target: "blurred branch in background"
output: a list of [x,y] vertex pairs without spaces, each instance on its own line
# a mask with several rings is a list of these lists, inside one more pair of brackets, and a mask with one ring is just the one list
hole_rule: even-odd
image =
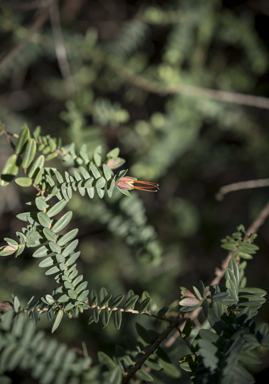
[[72,78],[70,67],[68,62],[62,34],[60,19],[58,5],[55,1],[49,6],[51,25],[55,43],[55,48],[58,61],[62,76],[64,80],[67,93],[70,98],[74,95],[75,91],[74,84]]
[[[48,19],[49,13],[49,6],[50,5],[46,4],[45,9],[41,10],[32,26],[31,27],[26,37],[10,50],[0,62],[0,70],[6,66],[14,57],[16,55],[27,45],[33,36],[42,26],[46,21]],[[57,0],[52,0],[55,1]]]
[[256,188],[265,187],[269,186],[269,179],[262,179],[258,180],[253,180],[240,182],[234,183],[221,187],[216,195],[215,194],[216,199],[220,201],[223,200],[225,194],[236,191],[244,189],[249,189]]

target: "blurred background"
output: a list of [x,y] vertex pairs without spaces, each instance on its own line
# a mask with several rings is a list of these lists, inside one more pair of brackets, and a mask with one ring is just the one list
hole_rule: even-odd
[[[169,305],[180,298],[180,286],[193,287],[201,279],[208,285],[227,253],[219,247],[221,239],[234,232],[239,224],[249,226],[268,202],[268,188],[241,190],[227,194],[221,202],[214,196],[223,185],[243,181],[269,178],[269,132],[268,128],[269,100],[266,108],[257,108],[257,99],[251,99],[251,105],[243,105],[240,94],[234,102],[218,101],[215,93],[201,93],[201,89],[212,89],[269,98],[269,1],[211,0],[123,1],[119,0],[1,1],[0,5],[0,118],[9,133],[18,133],[25,121],[32,130],[40,124],[43,134],[63,138],[63,145],[74,142],[78,151],[85,142],[90,152],[98,145],[102,145],[103,154],[118,146],[130,176],[161,184],[159,193],[132,192],[131,199],[116,192],[112,199],[92,200],[75,195],[66,209],[74,211],[74,219],[69,228],[79,228],[80,249],[82,253],[78,266],[90,288],[98,290],[104,286],[114,295],[133,289],[137,295],[148,290],[156,308]],[[9,300],[13,292],[25,305],[34,293],[36,298],[51,292],[55,285],[53,277],[46,277],[29,251],[17,258],[1,258],[0,271],[1,277],[0,300]],[[119,334],[111,323],[103,332],[100,324],[87,326],[88,314],[76,319],[63,321],[55,336],[78,349],[84,339],[92,357],[99,348],[113,355],[115,342],[121,344],[123,333],[134,334],[134,316],[125,316],[123,323],[124,331]],[[28,210],[26,203],[34,198],[36,192],[28,188],[21,189],[14,182],[0,190],[0,237],[15,237],[22,224],[16,217],[19,212]],[[256,244],[261,248],[246,270],[248,285],[269,291],[269,219],[259,230]],[[2,135],[0,139],[0,162],[1,168],[12,152]],[[269,311],[266,303],[260,312],[257,322],[269,320]],[[50,164],[64,171],[64,165],[53,158]],[[44,317],[39,325],[49,331],[51,325]],[[264,356],[261,370],[269,366],[269,360]],[[166,383],[177,383],[178,379],[172,379]]]

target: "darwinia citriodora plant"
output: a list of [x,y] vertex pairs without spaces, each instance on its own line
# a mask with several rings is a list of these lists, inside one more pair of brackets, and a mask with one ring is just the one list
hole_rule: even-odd
[[[264,323],[257,328],[253,319],[263,303],[266,292],[261,289],[247,287],[244,271],[248,262],[259,248],[253,244],[256,235],[247,236],[243,226],[239,226],[236,232],[224,239],[222,247],[230,251],[231,258],[225,273],[225,286],[214,285],[205,287],[202,282],[191,290],[181,287],[182,298],[177,306],[173,305],[161,308],[151,305],[151,299],[147,291],[139,297],[131,290],[126,295],[120,294],[113,298],[104,287],[97,293],[95,289],[87,290],[88,282],[79,273],[76,262],[81,254],[76,249],[79,242],[77,229],[65,230],[72,218],[72,211],[62,212],[75,191],[83,197],[111,197],[116,186],[124,195],[134,189],[149,192],[158,192],[158,184],[126,176],[126,170],[115,175],[113,171],[124,163],[117,148],[110,151],[103,160],[99,146],[90,157],[85,144],[77,154],[73,145],[62,147],[58,140],[49,136],[41,136],[39,127],[32,135],[25,125],[16,140],[14,154],[6,161],[1,176],[1,186],[6,186],[16,177],[21,166],[25,176],[16,178],[16,183],[23,187],[33,186],[37,192],[35,200],[30,203],[31,211],[21,213],[16,217],[27,224],[17,233],[17,239],[4,238],[7,244],[1,247],[0,256],[22,255],[25,248],[34,248],[33,257],[40,259],[39,268],[46,268],[45,275],[55,275],[55,290],[36,300],[32,299],[23,307],[17,297],[13,295],[13,303],[3,300],[0,307],[0,382],[10,383],[4,373],[18,368],[25,370],[42,383],[72,383],[119,384],[154,381],[166,383],[166,375],[171,376],[181,383],[182,370],[195,383],[253,383],[253,377],[245,367],[258,362],[257,352],[269,347],[268,327]],[[99,364],[93,368],[84,343],[82,353],[77,357],[74,351],[55,341],[48,343],[44,334],[38,331],[35,325],[44,313],[53,321],[52,333],[58,328],[64,315],[75,318],[85,311],[90,311],[88,324],[101,322],[105,328],[113,317],[116,330],[120,329],[124,313],[150,317],[153,321],[149,330],[137,322],[136,329],[139,338],[126,337],[124,346],[116,346],[113,360],[102,351],[98,352]],[[70,168],[62,175],[58,169],[46,165],[54,156],[68,163]],[[200,314],[201,325],[197,328],[192,321]],[[2,127],[2,131],[10,143],[12,137]],[[183,375],[182,384],[187,379]]]

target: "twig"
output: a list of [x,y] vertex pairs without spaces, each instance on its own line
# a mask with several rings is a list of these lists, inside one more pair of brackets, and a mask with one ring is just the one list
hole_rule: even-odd
[[259,179],[257,180],[252,180],[234,183],[221,187],[216,195],[216,199],[220,201],[223,199],[224,195],[230,192],[239,190],[246,189],[256,188],[269,186],[269,179]]
[[39,16],[33,24],[29,31],[27,35],[24,39],[20,41],[20,43],[14,46],[3,59],[0,63],[0,70],[7,65],[20,50],[27,45],[30,40],[35,33],[40,29],[47,19],[49,14],[49,12],[48,8],[45,8],[39,15]]
[[177,327],[180,320],[178,316],[158,337],[149,347],[143,356],[134,366],[128,373],[125,377],[122,382],[122,384],[127,384],[129,381],[142,366],[147,359],[148,359],[150,355],[154,353],[154,352],[162,342],[165,338],[167,338],[171,331],[176,327]]
[[[184,337],[182,338],[186,345],[189,349],[191,353],[195,355],[196,357],[197,359],[197,357],[196,353],[192,350],[191,344],[189,342],[186,337],[184,339]],[[181,337],[182,331],[178,325],[176,328],[178,331],[178,332],[180,335]]]
[[61,27],[59,12],[58,5],[55,3],[49,6],[51,24],[55,45],[55,49],[58,62],[61,73],[64,80],[67,94],[71,97],[74,95],[75,91],[74,83],[73,82],[69,64],[67,58],[66,50],[64,44]]
[[7,141],[12,148],[13,149],[15,149],[15,145],[14,144],[10,139],[9,135],[5,129],[3,124],[2,124],[0,120],[0,126],[1,130],[0,135],[2,135],[2,133],[5,137]]
[[247,235],[254,234],[252,233],[257,233],[259,229],[266,219],[269,214],[269,201],[262,210],[258,216],[254,221],[249,227],[246,232]]
[[92,53],[87,52],[87,55],[95,62],[101,62],[110,67],[122,78],[135,86],[150,92],[162,95],[179,94],[192,96],[226,102],[250,106],[258,108],[269,109],[269,100],[268,98],[244,94],[232,92],[216,90],[183,84],[173,85],[165,85],[152,80],[147,79],[142,76],[135,73],[116,60],[101,53]]
[[114,312],[120,309],[121,312],[128,313],[144,315],[155,318],[159,320],[162,320],[170,323],[172,321],[168,318],[164,317],[160,317],[156,315],[152,314],[148,312],[140,312],[137,310],[132,310],[130,309],[126,311],[124,308],[117,308],[117,307],[112,309],[109,307],[103,306],[105,307],[101,307],[97,305],[93,305],[93,306],[88,305],[88,308],[91,309],[97,308],[100,310],[104,310],[102,309],[108,308],[108,310]]

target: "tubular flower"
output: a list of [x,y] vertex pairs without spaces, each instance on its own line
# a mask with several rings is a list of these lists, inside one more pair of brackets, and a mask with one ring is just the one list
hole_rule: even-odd
[[[135,178],[126,176],[124,176],[116,182],[116,186],[121,189],[126,190],[136,189],[139,190],[150,192],[157,192],[159,189],[159,185],[155,183],[152,182],[140,181]],[[132,184],[142,184],[137,186]]]

